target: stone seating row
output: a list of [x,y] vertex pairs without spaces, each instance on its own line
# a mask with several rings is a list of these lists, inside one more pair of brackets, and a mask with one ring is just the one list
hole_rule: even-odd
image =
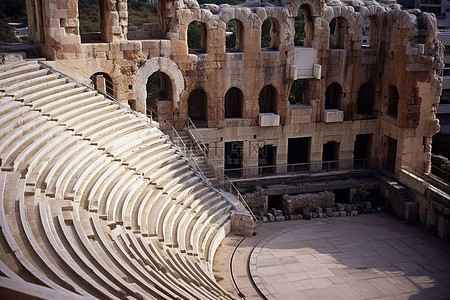
[[0,272],[12,279],[45,286],[59,292],[76,293],[84,297],[112,298],[206,299],[233,298],[215,282],[212,276],[212,261],[214,253],[225,234],[230,231],[230,215],[234,208],[193,172],[187,162],[163,133],[109,100],[29,62],[19,64],[14,68],[0,67],[0,91],[0,157],[1,161],[0,184],[0,216],[2,238],[7,243],[2,246]]
[[[73,202],[50,199],[38,190],[25,191],[18,200],[20,223],[25,234],[18,231],[14,234],[21,234],[31,246],[23,252],[27,263],[34,257],[33,262],[37,269],[44,269],[46,275],[57,281],[69,282],[69,278],[74,282],[69,286],[81,294],[79,287],[88,290],[89,294],[99,298],[115,298],[130,294],[138,299],[139,293],[161,299],[218,299],[227,298],[225,294],[210,287],[215,282],[209,277],[205,276],[195,263],[169,252],[164,252],[163,247],[155,240],[148,240],[141,236],[141,243],[137,244],[137,236],[122,226],[109,226],[103,221],[99,220],[95,214],[82,210]],[[1,178],[7,176],[13,180],[18,180],[21,187],[26,187],[23,179],[14,178],[15,173],[3,173]],[[148,242],[147,252],[142,249]],[[41,275],[38,270],[33,270],[35,274]],[[132,287],[128,286],[129,281],[134,283]],[[184,282],[177,279],[184,276]],[[160,272],[162,268],[166,268],[164,272]],[[18,236],[12,238],[17,241]],[[15,222],[13,217],[10,221]]]

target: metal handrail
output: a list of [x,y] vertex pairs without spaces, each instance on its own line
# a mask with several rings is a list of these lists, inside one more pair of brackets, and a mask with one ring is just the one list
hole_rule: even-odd
[[[178,132],[172,124],[166,120],[163,121],[167,124],[168,124],[171,129],[172,133],[173,133],[172,140],[174,144],[184,156],[188,158],[188,161],[194,169],[203,180],[210,185],[210,184],[205,175],[197,163],[193,158],[193,154],[192,156],[188,149],[188,148],[182,139]],[[179,144],[181,144],[181,148]],[[174,139],[176,138],[177,140]]]
[[[233,172],[242,174],[242,171],[255,170],[255,172],[250,172],[252,178],[258,177],[282,175],[306,173],[315,173],[323,171],[327,172],[332,171],[338,170],[353,169],[368,168],[367,161],[366,157],[359,159],[348,159],[329,161],[321,161],[305,163],[287,164],[280,164],[260,166],[241,168],[225,169],[225,172],[231,173]],[[342,167],[342,163],[346,163],[344,162],[349,162],[349,168]],[[312,169],[311,166],[322,166],[316,169]],[[264,172],[264,170],[275,170],[272,172]],[[244,178],[246,176],[242,175],[237,177]],[[332,167],[334,163],[339,167]],[[360,162],[359,164],[355,165],[355,162]],[[350,163],[354,163],[351,166]]]
[[207,148],[203,139],[201,135],[192,121],[188,116],[188,121],[195,131],[196,135],[200,138],[201,148],[199,143],[194,135],[188,129],[188,133],[196,144],[199,145],[199,148],[202,153],[204,157],[206,162],[211,166],[216,176],[224,187],[228,187],[227,189],[230,193],[235,194],[238,199],[241,203],[249,212],[254,220],[258,220],[245,200],[242,195],[237,188],[228,177],[224,174],[222,175],[218,170],[218,168],[214,162],[210,160],[206,151]]

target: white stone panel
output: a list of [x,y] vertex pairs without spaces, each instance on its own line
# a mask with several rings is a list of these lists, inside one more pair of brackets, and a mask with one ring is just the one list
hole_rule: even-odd
[[344,112],[337,109],[326,109],[324,113],[324,120],[326,123],[341,122],[342,122],[344,118]]
[[259,124],[261,127],[272,126],[279,126],[280,120],[280,116],[273,113],[260,113],[259,116]]

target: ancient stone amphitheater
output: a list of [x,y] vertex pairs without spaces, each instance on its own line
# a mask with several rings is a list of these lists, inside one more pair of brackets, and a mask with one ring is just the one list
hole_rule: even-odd
[[[415,10],[403,10],[394,0],[287,0],[247,1],[239,6],[200,4],[194,0],[158,0],[158,24],[144,24],[140,30],[129,28],[128,2],[124,0],[98,0],[100,33],[81,33],[79,6],[83,1],[26,0],[30,40],[44,58],[0,63],[0,298],[203,299],[235,299],[234,289],[219,285],[213,273],[213,261],[229,232],[252,236],[254,216],[245,207],[244,198],[263,221],[270,204],[282,199],[303,202],[305,193],[326,191],[334,205],[335,195],[349,198],[355,196],[355,184],[346,181],[363,165],[367,179],[374,173],[382,174],[387,185],[378,187],[397,216],[425,225],[444,239],[450,239],[450,197],[429,183],[432,136],[440,129],[435,115],[442,86],[443,46],[438,40],[435,16]],[[202,140],[204,159],[215,163],[214,175],[234,174],[243,185],[247,179],[255,186],[241,198],[218,189],[191,157],[168,134],[171,129],[182,130],[194,140]],[[260,188],[264,170],[268,170],[279,187]],[[201,30],[199,45],[191,44],[188,37],[190,28]],[[148,83],[157,74],[159,91],[153,95]],[[262,43],[264,23],[270,25],[265,34],[270,43]],[[240,255],[242,268],[246,269],[248,256]],[[200,130],[189,131],[194,119]],[[326,180],[335,182],[337,187],[321,183]],[[295,84],[298,88],[293,98],[290,94]],[[301,20],[304,31],[296,31]]]
[[233,297],[219,286],[213,277],[211,261],[220,242],[230,230],[230,216],[235,208],[191,170],[190,166],[164,134],[137,115],[97,93],[52,71],[34,60],[0,66],[0,155],[1,161],[0,184],[0,225],[1,229],[0,266],[0,283],[2,296],[25,296],[60,299],[64,297],[187,299],[225,299]]

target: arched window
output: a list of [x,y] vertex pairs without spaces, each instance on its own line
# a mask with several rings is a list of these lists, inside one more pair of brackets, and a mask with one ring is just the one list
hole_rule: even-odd
[[100,93],[111,97],[114,97],[114,86],[111,78],[108,74],[101,72],[97,72],[90,77],[90,79],[93,85],[95,90],[96,90]]
[[205,26],[204,24],[197,21],[193,21],[188,25],[187,34],[187,42],[189,50],[189,53],[205,53],[206,51],[206,31]]
[[362,31],[362,37],[361,44],[363,47],[378,48],[380,29],[379,22],[377,18],[375,17],[369,17],[364,20]]
[[388,114],[394,117],[397,117],[398,113],[398,109],[399,95],[398,90],[396,86],[390,85],[388,91],[388,101],[387,114]]
[[158,101],[170,101],[173,97],[172,92],[173,94],[172,83],[170,78],[167,74],[157,71],[152,74],[148,79],[146,87],[147,91],[146,110],[147,115],[149,116],[153,115],[154,119],[157,120],[154,113],[160,114],[160,110],[159,108]]
[[200,124],[202,120],[203,121],[206,121],[207,117],[207,100],[206,93],[201,89],[194,89],[190,94],[188,100],[188,114],[189,118],[193,120],[196,123]]
[[307,104],[307,98],[306,100],[307,94],[308,83],[307,79],[298,79],[293,82],[293,83],[291,87],[289,97],[288,95],[288,100],[291,105],[298,104]]
[[296,16],[294,25],[295,27],[294,46],[299,46],[312,47],[312,41],[314,38],[314,24],[313,19],[311,16],[311,12],[309,6],[303,5],[299,8],[297,18]]
[[275,113],[276,109],[276,91],[274,87],[270,85],[268,85],[263,88],[259,94],[259,112],[262,113]]
[[347,22],[344,18],[340,17],[336,18],[335,18],[330,22],[329,27],[330,31],[329,38],[329,48],[332,49],[344,49],[347,36],[348,26]]
[[357,106],[357,113],[360,114],[372,114],[374,110],[375,98],[375,90],[372,84],[368,83],[364,83],[360,88],[358,91]]
[[235,87],[233,87],[229,89],[225,95],[225,118],[241,118],[243,114],[243,95],[241,90]]
[[361,45],[365,47],[370,47],[370,27],[371,23],[369,18],[365,18],[364,21],[362,29]]
[[336,82],[331,84],[327,87],[325,94],[325,109],[339,109],[340,101],[341,103],[342,94],[342,90],[341,86],[337,83]]
[[261,29],[261,47],[267,49],[278,50],[279,38],[278,26],[276,21],[270,18],[267,18],[263,23]]
[[229,52],[238,52],[242,51],[243,43],[243,26],[241,22],[239,20],[233,19],[228,22],[226,28],[226,51]]

